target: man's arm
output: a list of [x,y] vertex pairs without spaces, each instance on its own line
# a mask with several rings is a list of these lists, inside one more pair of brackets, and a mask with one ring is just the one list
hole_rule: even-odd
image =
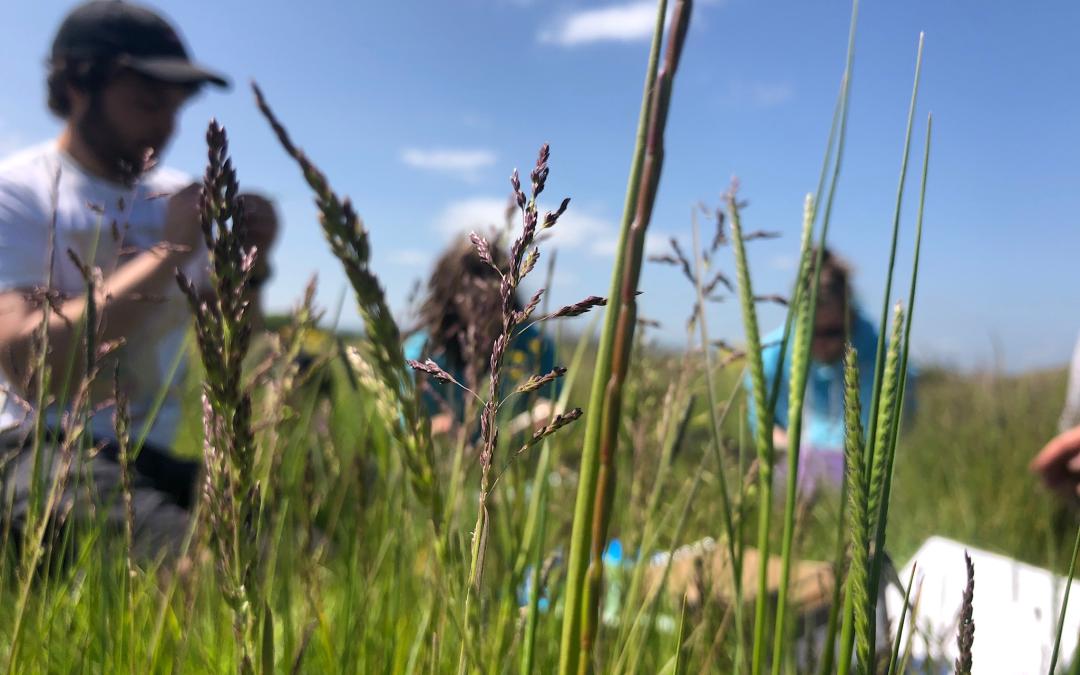
[[1080,425],[1060,433],[1048,442],[1031,462],[1030,468],[1041,477],[1046,487],[1073,501],[1080,497]]
[[[183,269],[197,252],[202,251],[199,212],[200,186],[193,184],[176,193],[169,200],[162,242],[123,263],[105,279],[94,295],[100,323],[97,339],[107,341],[124,338],[157,307],[147,299],[162,295],[176,284],[175,275],[177,269]],[[34,339],[44,318],[44,307],[26,291],[0,292],[0,365],[14,382],[30,384],[28,379]],[[51,308],[47,330],[49,348],[47,363],[52,373],[65,373],[71,363],[78,373],[86,369],[80,329],[87,307],[86,294],[64,300],[58,307]],[[246,215],[250,242],[259,249],[255,273],[264,279],[269,272],[265,260],[276,238],[278,225],[276,213],[271,203],[260,195],[245,195]],[[259,306],[259,293],[253,288],[251,300]],[[58,389],[63,378],[52,378]],[[204,294],[212,298],[212,292],[207,289]]]
[[[99,339],[108,341],[124,337],[155,308],[146,298],[162,295],[175,281],[175,269],[184,266],[198,245],[200,228],[197,208],[200,188],[193,184],[174,195],[169,202],[164,232],[165,241],[121,264],[96,290],[95,297],[100,323]],[[15,290],[0,293],[0,365],[14,382],[29,385],[29,379],[34,338],[41,326],[46,311],[43,302],[32,297],[32,291]],[[71,363],[80,373],[86,366],[80,345],[81,327],[87,307],[87,297],[83,294],[76,297],[63,299],[58,306],[50,308],[47,335],[49,346],[47,364],[54,374],[65,373]],[[53,381],[58,383],[66,378],[54,376]]]
[[1031,462],[1030,468],[1040,476],[1046,486],[1073,501],[1080,497],[1080,341],[1078,341],[1070,367],[1065,403],[1059,425],[1059,434],[1053,438],[1045,445]]
[[[186,262],[184,254],[158,246],[137,255],[104,280],[102,287],[97,289],[95,300],[101,321],[99,339],[107,341],[124,337],[154,306],[145,298],[160,295],[175,281],[175,270]],[[28,381],[33,341],[44,319],[45,305],[26,291],[10,291],[0,295],[0,365],[13,381],[23,383]],[[88,297],[81,295],[50,308],[47,329],[49,349],[47,363],[52,373],[62,373],[73,362],[79,373],[86,366],[79,343],[83,341],[79,327],[85,318]]]

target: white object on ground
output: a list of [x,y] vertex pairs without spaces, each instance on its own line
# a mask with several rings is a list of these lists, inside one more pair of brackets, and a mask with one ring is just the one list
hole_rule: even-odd
[[[1031,675],[1047,673],[1057,632],[1057,624],[1067,579],[1047,570],[1000,555],[968,547],[958,542],[941,537],[930,537],[899,572],[900,582],[906,584],[913,564],[918,565],[911,595],[917,630],[911,645],[912,664],[931,663],[942,672],[951,672],[958,653],[956,637],[963,591],[967,583],[964,550],[972,557],[975,577],[973,608],[974,633],[973,672],[1001,675]],[[1075,650],[1080,632],[1080,582],[1073,582],[1057,666],[1064,669]],[[891,585],[886,592],[887,614],[898,622],[903,606],[903,593]],[[907,644],[912,616],[910,611],[903,630],[901,654]]]

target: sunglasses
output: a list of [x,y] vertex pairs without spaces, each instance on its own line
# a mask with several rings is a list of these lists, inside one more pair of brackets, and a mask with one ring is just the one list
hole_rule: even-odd
[[840,326],[830,326],[830,327],[815,328],[813,335],[814,339],[844,339],[846,336],[846,331],[844,327]]

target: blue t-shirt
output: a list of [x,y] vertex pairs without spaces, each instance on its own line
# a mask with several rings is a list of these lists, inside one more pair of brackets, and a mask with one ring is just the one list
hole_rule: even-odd
[[[518,334],[504,354],[499,396],[505,398],[516,387],[534,375],[544,375],[555,368],[555,351],[553,342],[534,325],[529,325]],[[429,415],[436,415],[449,408],[460,422],[465,415],[465,397],[471,395],[452,384],[441,384],[431,380],[429,388],[423,392],[423,400]],[[420,329],[403,342],[404,358],[421,361],[430,358],[462,384],[468,385],[463,370],[451,367],[443,355],[432,355],[427,352],[428,333]],[[506,406],[516,414],[525,411],[530,396],[554,397],[560,389],[561,381],[555,379],[554,390],[549,384],[532,394],[516,395],[507,402]],[[485,387],[475,392],[483,398],[487,398],[486,379],[478,386]]]
[[[842,360],[832,363],[822,363],[812,360],[809,369],[803,409],[801,447],[822,451],[843,452],[845,432],[844,423],[844,369]],[[860,378],[860,399],[864,434],[868,426],[873,386],[878,336],[878,330],[856,309],[852,322],[851,341],[857,352]],[[762,353],[766,387],[770,392],[780,361],[780,346],[783,336],[782,326],[763,337]],[[794,340],[789,337],[775,413],[775,424],[786,430],[789,425],[790,367]],[[750,430],[755,429],[756,419],[752,395],[748,395],[748,407]],[[748,373],[745,380],[746,391],[751,392],[751,381]],[[911,393],[911,368],[907,392]]]

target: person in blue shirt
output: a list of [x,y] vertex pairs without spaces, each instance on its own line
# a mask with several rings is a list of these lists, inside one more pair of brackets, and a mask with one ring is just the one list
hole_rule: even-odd
[[[426,296],[418,311],[418,324],[405,340],[403,346],[406,358],[422,361],[430,358],[461,383],[484,398],[488,396],[487,385],[493,341],[501,333],[502,304],[499,274],[479,257],[468,239],[463,237],[439,258],[427,283]],[[550,372],[556,366],[554,344],[534,323],[518,329],[503,359],[500,397],[505,397],[529,377]],[[478,420],[480,405],[472,395],[453,384],[438,384],[419,374],[424,404],[432,420],[432,432],[445,434],[461,424],[472,425]],[[524,413],[531,412],[536,419],[546,421],[550,407],[549,399],[557,390],[557,382],[532,394],[516,395],[505,404],[516,416],[512,428],[523,429],[532,426]],[[491,246],[492,259],[500,269],[508,269],[507,257],[500,247]],[[514,297],[514,307],[519,311],[523,308],[520,298]]]
[[[823,253],[817,308],[810,351],[811,356],[803,409],[799,468],[801,489],[807,491],[823,484],[837,488],[842,482],[844,469],[843,453],[845,432],[844,417],[844,356],[849,340],[857,352],[860,377],[860,395],[863,429],[868,428],[870,403],[872,395],[878,336],[878,329],[865,315],[855,300],[850,281],[851,271],[846,263],[826,249]],[[789,339],[783,360],[780,351],[784,330],[782,326],[762,338],[762,354],[767,389],[771,390],[778,368],[782,368],[774,420],[773,439],[776,452],[784,453],[792,442],[787,433],[789,422],[790,367],[792,360],[793,340]],[[756,417],[752,397],[748,397],[750,428],[754,428]],[[778,460],[778,470],[784,472],[783,462]],[[746,385],[749,392],[750,380],[747,374]]]

